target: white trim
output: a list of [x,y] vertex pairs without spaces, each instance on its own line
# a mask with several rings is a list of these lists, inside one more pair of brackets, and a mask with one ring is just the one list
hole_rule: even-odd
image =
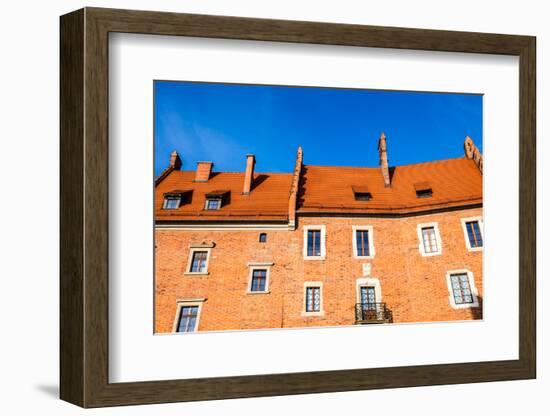
[[[439,230],[438,223],[436,222],[432,222],[426,223],[417,224],[417,234],[419,242],[419,251],[422,256],[425,257],[433,256],[442,254],[442,242]],[[422,233],[422,228],[428,228],[433,227],[434,229],[438,250],[430,253],[426,253],[424,249],[424,243]]]
[[483,245],[479,247],[471,247],[466,226],[466,223],[476,221],[479,223],[479,228],[481,236],[483,243],[484,243],[483,220],[481,216],[462,218],[460,219],[464,235],[465,242],[466,248],[469,252],[483,251]]
[[[449,300],[450,306],[454,309],[460,309],[475,308],[479,307],[478,295],[478,291],[475,285],[473,274],[470,270],[466,269],[461,269],[457,270],[451,270],[446,272],[446,276],[447,286],[449,294]],[[455,302],[451,282],[451,275],[455,274],[467,274],[472,295],[473,299],[473,303],[457,304]]]
[[[326,225],[307,225],[303,227],[303,258],[306,260],[326,260]],[[307,236],[309,230],[320,230],[321,240],[321,247],[320,245],[321,252],[321,256],[307,256]]]
[[[303,299],[302,303],[303,307],[301,314],[302,317],[320,316],[324,316],[325,312],[324,313],[323,290],[323,282],[317,281],[309,281],[305,282],[304,281]],[[306,306],[307,288],[310,287],[319,287],[320,291],[320,311],[306,311]]]
[[[172,333],[183,334],[197,332],[199,327],[199,323],[203,304],[206,300],[206,298],[198,298],[200,299],[178,300],[177,301],[176,314],[173,326]],[[177,331],[181,310],[184,307],[191,307],[196,305],[198,308],[196,321],[194,330],[190,332],[177,332]]]
[[[375,257],[374,238],[373,226],[367,225],[353,225],[352,228],[352,240],[353,254],[353,258],[358,259],[372,259]],[[368,231],[369,255],[367,256],[361,256],[357,255],[357,248],[356,233],[358,230],[362,231],[364,230]]]
[[155,230],[158,231],[168,230],[185,231],[223,231],[227,230],[238,231],[248,231],[252,230],[263,231],[287,231],[291,229],[288,223],[280,224],[225,224],[215,223],[213,224],[187,224],[183,225],[179,224],[169,224],[155,225]]
[[360,288],[368,286],[374,286],[375,290],[375,294],[376,302],[378,303],[382,302],[382,294],[381,285],[379,279],[368,277],[370,278],[360,277],[362,278],[357,278],[356,283],[356,303],[361,303],[361,295]]
[[[246,294],[269,294],[270,273],[271,267],[275,263],[271,262],[250,262],[246,264],[249,268],[248,280],[247,285],[247,289]],[[251,291],[252,283],[252,279],[254,270],[266,270],[266,277],[265,290],[261,291]]]
[[[190,245],[188,259],[184,275],[188,275],[199,276],[209,275],[209,259],[210,261],[212,247],[215,246],[212,244],[206,244],[202,245]],[[205,268],[205,272],[192,272],[191,269],[192,265],[192,261],[194,253],[200,251],[206,251],[207,253]]]

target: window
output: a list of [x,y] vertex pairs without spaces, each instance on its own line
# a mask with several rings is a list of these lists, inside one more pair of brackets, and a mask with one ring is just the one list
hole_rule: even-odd
[[267,285],[267,269],[255,269],[252,273],[251,285],[250,290],[252,292],[265,292]]
[[453,296],[455,304],[469,304],[473,303],[473,297],[470,286],[469,281],[467,274],[463,273],[461,274],[453,274],[450,276],[452,291],[453,289]]
[[304,282],[304,298],[303,309],[301,314],[303,317],[312,316],[324,316],[323,303],[323,283],[319,281],[317,282]]
[[475,286],[473,275],[469,270],[455,270],[447,273],[447,282],[449,293],[449,301],[451,306],[455,309],[470,308],[479,306],[478,296],[478,292]]
[[308,235],[307,256],[321,256],[321,230],[308,230]]
[[207,198],[206,200],[206,204],[205,209],[208,210],[219,210],[221,207],[221,202],[222,202],[221,198]]
[[173,332],[182,333],[194,332],[198,331],[199,325],[199,321],[203,304],[206,300],[206,298],[196,298],[198,299],[180,300],[177,301],[177,305],[175,318],[173,326]]
[[374,254],[373,233],[373,226],[353,226],[352,240],[353,254],[353,258],[373,258],[375,253]]
[[259,236],[259,242],[261,243],[265,243],[267,240],[267,234],[265,233],[260,233]]
[[181,196],[177,196],[173,195],[175,196],[165,196],[164,202],[163,209],[175,209],[179,208],[181,200]]
[[304,226],[303,231],[304,231],[303,254],[304,259],[309,260],[324,260],[326,255],[325,241],[326,235],[326,227],[323,225],[316,226],[312,225],[311,226],[307,225],[309,226]]
[[196,331],[197,326],[198,314],[199,306],[182,306],[180,309],[179,319],[178,322],[176,332],[192,332]]
[[414,184],[415,191],[418,198],[427,198],[432,197],[433,194],[431,185],[427,182],[420,182]]
[[434,227],[423,227],[422,230],[422,236],[425,253],[434,253],[438,251],[437,241]]
[[466,245],[468,251],[479,251],[483,249],[483,229],[481,217],[475,217],[473,218],[465,218],[461,219],[462,224],[463,228]]
[[306,304],[305,308],[306,312],[320,312],[321,308],[321,287],[306,287]]
[[368,201],[372,199],[372,195],[369,190],[366,186],[352,186],[352,190],[354,194],[354,197],[356,201]]
[[417,224],[417,230],[419,241],[419,250],[422,256],[429,256],[440,255],[442,252],[442,246],[441,239],[437,223]]
[[192,259],[191,270],[189,270],[193,273],[202,273],[206,272],[206,268],[207,258],[208,253],[205,251],[195,251],[193,254]]
[[270,262],[255,262],[246,264],[249,268],[249,273],[247,289],[247,294],[265,294],[269,293],[270,270],[274,263]]
[[208,267],[211,249],[214,247],[214,244],[208,244],[204,243],[199,245],[191,246],[188,259],[187,268],[185,274],[194,275],[208,275]]

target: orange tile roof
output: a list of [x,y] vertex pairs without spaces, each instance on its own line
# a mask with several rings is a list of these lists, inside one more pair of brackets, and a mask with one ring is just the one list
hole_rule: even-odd
[[[243,195],[244,173],[226,172],[213,172],[208,182],[194,182],[195,176],[195,171],[175,171],[169,173],[157,186],[155,190],[155,215],[157,221],[194,221],[243,220],[288,221],[288,202],[292,175],[277,173],[255,174],[253,191],[248,195]],[[189,203],[182,204],[180,208],[173,210],[163,210],[163,195],[180,189],[187,190],[193,190]],[[221,190],[230,192],[225,196],[226,200],[220,210],[204,210],[206,195],[218,192]]]
[[[473,160],[463,157],[454,159],[400,166],[390,168],[391,187],[386,187],[379,167],[340,167],[303,165],[297,206],[297,214],[320,214],[335,213],[358,214],[404,214],[470,205],[482,204],[482,174]],[[255,184],[250,195],[243,195],[244,172],[214,172],[208,182],[194,182],[195,172],[172,170],[156,184],[155,213],[157,221],[225,221],[230,220],[263,221],[287,221],[289,217],[288,209],[292,178],[292,174],[270,173],[255,173]],[[162,210],[164,194],[178,190],[193,190],[189,200],[177,210]],[[220,210],[204,210],[206,195],[220,190],[229,191],[224,204]],[[417,198],[415,187],[427,184],[434,194],[428,198]],[[354,190],[359,192],[366,189],[373,197],[367,201],[355,200]]]
[[[464,157],[460,158],[401,166],[390,168],[391,187],[385,187],[380,168],[314,166],[305,164],[302,175],[302,185],[299,200],[298,213],[326,213],[330,212],[341,213],[406,213],[445,208],[464,205],[478,204],[482,202],[482,175],[473,161]],[[431,198],[417,198],[415,184],[428,183],[434,193]],[[373,197],[368,201],[355,201],[353,187],[367,187]]]

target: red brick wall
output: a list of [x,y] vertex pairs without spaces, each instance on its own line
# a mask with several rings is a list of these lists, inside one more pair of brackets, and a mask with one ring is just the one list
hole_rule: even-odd
[[[394,323],[481,319],[481,309],[453,309],[449,302],[446,274],[449,270],[467,269],[472,272],[482,302],[482,252],[471,252],[467,250],[460,218],[482,216],[482,210],[477,208],[465,210],[402,218],[375,218],[299,217],[297,231],[267,231],[267,243],[258,242],[260,230],[246,231],[212,231],[156,230],[156,332],[171,332],[176,318],[177,300],[208,298],[203,304],[198,330],[213,330],[348,325],[355,324],[356,280],[363,277],[362,264],[371,263],[371,277],[380,279],[382,299],[393,312]],[[326,260],[303,260],[303,229],[304,225],[326,225]],[[422,257],[419,251],[417,224],[437,221],[442,241],[442,255]],[[375,257],[369,260],[354,259],[352,251],[352,225],[371,225],[374,231]],[[214,242],[206,276],[185,275],[189,254],[189,245]],[[323,281],[324,316],[304,317],[304,281]],[[273,262],[270,272],[269,294],[248,294],[249,262]]]

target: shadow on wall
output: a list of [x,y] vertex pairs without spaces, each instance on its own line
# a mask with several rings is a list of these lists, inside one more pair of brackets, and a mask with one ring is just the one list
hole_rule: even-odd
[[483,297],[481,296],[476,297],[478,298],[479,307],[475,308],[469,308],[471,319],[475,320],[479,320],[483,319]]

